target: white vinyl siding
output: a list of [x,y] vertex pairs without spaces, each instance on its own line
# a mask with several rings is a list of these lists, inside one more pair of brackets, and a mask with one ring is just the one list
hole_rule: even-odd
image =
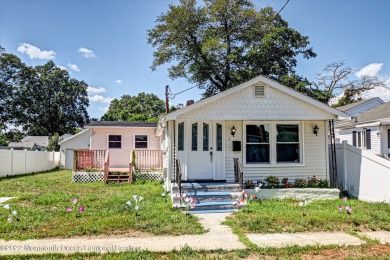
[[[366,149],[366,139],[364,133],[363,135],[364,129],[362,128],[357,128],[349,129],[338,131],[338,138],[340,138],[340,142],[347,141],[348,144],[353,145],[353,131],[356,131],[356,147],[370,152],[376,154],[381,154],[381,135],[377,133],[379,133],[379,127],[367,127],[367,129],[370,129],[371,143],[371,149]],[[359,145],[359,135],[360,137],[360,148]]]
[[[318,178],[327,178],[327,165],[328,161],[326,137],[327,131],[327,121],[303,121],[303,129],[302,133],[303,137],[302,142],[302,153],[304,164],[296,164],[294,167],[289,164],[283,168],[283,164],[278,164],[267,167],[262,166],[260,167],[244,167],[244,180],[264,180],[267,176],[272,175],[278,176],[279,178],[286,177],[292,181],[298,178],[306,178],[311,177],[314,175]],[[234,182],[233,158],[238,158],[243,162],[243,151],[239,152],[233,152],[232,141],[239,141],[243,142],[243,121],[225,121],[225,130],[228,134],[233,124],[237,130],[234,138],[229,134],[229,138],[225,138],[226,156],[225,164],[226,178],[227,182]],[[318,135],[313,134],[313,126],[317,124],[319,128]],[[283,124],[284,122],[275,121],[278,124]],[[242,143],[242,149],[245,149],[244,143]]]
[[[73,168],[73,150],[78,149],[90,149],[90,143],[91,131],[89,130],[90,131],[85,131],[73,137],[67,141],[61,143],[60,148],[60,168],[71,169]],[[71,155],[72,158],[66,158],[66,154]]]

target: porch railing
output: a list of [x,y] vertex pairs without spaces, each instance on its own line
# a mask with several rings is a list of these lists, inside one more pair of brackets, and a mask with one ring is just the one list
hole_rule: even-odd
[[73,171],[79,171],[88,168],[104,169],[104,161],[106,153],[106,151],[104,150],[74,150],[73,163]]
[[178,186],[179,190],[179,196],[183,195],[182,194],[182,190],[181,179],[182,178],[181,167],[180,161],[181,160],[177,159],[175,161],[175,181]]
[[135,156],[135,168],[140,171],[157,170],[161,170],[163,167],[163,151],[161,150],[134,150]]
[[110,157],[109,155],[109,151],[108,149],[106,155],[105,153],[104,166],[104,183],[106,186],[108,175],[110,162],[109,161]]

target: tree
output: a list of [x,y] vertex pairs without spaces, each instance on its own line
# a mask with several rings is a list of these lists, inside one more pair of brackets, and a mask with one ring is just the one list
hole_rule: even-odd
[[68,72],[56,66],[53,61],[49,61],[44,65],[29,69],[28,73],[30,74],[29,81],[20,85],[20,95],[17,101],[20,105],[21,114],[17,117],[16,125],[20,125],[31,135],[47,135],[51,136],[55,133],[61,135],[74,132],[79,127],[83,127],[85,123],[89,123],[89,117],[87,112],[87,108],[89,104],[87,93],[87,84],[83,81],[76,80],[70,77]]
[[366,91],[385,86],[384,82],[380,80],[375,76],[370,76],[364,75],[356,79],[350,79],[351,74],[353,71],[343,60],[326,65],[322,72],[316,76],[316,80],[310,87],[312,93],[315,93],[316,98],[324,103],[328,103],[335,95],[341,91],[343,91],[343,95],[336,106],[346,105],[357,101],[362,100],[361,94]]
[[60,149],[60,147],[59,142],[63,139],[57,134],[59,133],[53,133],[55,134],[51,136],[49,140],[49,142],[47,148],[48,151],[59,151]]
[[154,94],[146,94],[143,92],[135,96],[127,95],[123,95],[120,99],[116,99],[112,100],[108,110],[102,117],[101,120],[112,121],[118,121],[141,122],[158,122],[158,116],[165,112],[165,105],[164,101],[159,98]]
[[253,3],[249,0],[204,0],[204,5],[199,6],[196,0],[181,0],[179,6],[169,5],[169,11],[157,17],[157,25],[148,31],[148,43],[157,48],[154,53],[153,70],[162,65],[175,63],[168,68],[170,79],[185,78],[190,82],[205,90],[204,96],[210,96],[246,81],[261,74],[280,81],[285,84],[290,82],[290,77],[300,78],[295,76],[295,68],[297,64],[296,56],[302,54],[304,58],[308,59],[316,56],[312,49],[307,47],[309,44],[308,37],[289,27],[287,22],[276,12],[270,7],[263,8],[258,11]]
[[7,123],[12,123],[15,119],[19,111],[18,106],[16,102],[16,97],[19,93],[18,89],[22,81],[26,81],[27,73],[26,74],[27,67],[18,57],[12,54],[5,53],[3,48],[0,45],[0,112],[0,129],[4,131],[7,127]]

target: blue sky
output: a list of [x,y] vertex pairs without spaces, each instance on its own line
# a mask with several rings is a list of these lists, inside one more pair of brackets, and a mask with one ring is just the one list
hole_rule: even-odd
[[[173,94],[193,86],[183,80],[170,80],[167,75],[167,66],[160,67],[153,73],[150,68],[153,58],[153,48],[147,44],[146,30],[152,28],[158,15],[167,11],[169,3],[177,4],[179,0],[4,0],[0,0],[0,44],[10,53],[17,55],[28,65],[41,65],[52,59],[58,65],[67,69],[73,78],[86,81],[90,87],[90,102],[89,113],[93,118],[102,116],[112,98],[118,98],[125,94],[135,95],[140,92],[156,93],[163,100],[165,85],[169,84]],[[304,35],[308,35],[312,46],[318,57],[308,60],[298,58],[297,72],[311,79],[328,63],[345,60],[358,74],[376,75],[390,83],[390,18],[388,14],[390,9],[390,0],[291,0],[280,14],[291,26]],[[175,97],[171,104],[185,103],[188,99],[199,100],[202,90],[193,89]],[[252,0],[259,7],[272,6],[278,11],[287,0]],[[373,96],[379,95],[386,100],[390,100],[390,92],[385,89],[367,95]]]

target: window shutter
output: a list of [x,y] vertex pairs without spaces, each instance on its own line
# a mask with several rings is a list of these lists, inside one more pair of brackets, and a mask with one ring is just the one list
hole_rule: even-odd
[[256,86],[255,85],[254,90],[255,97],[264,97],[265,95],[265,87],[263,86]]
[[353,131],[352,139],[353,145],[354,146],[356,147],[356,131]]
[[388,129],[388,148],[390,148],[390,129]]
[[366,149],[371,149],[371,131],[372,130],[368,129],[366,131]]

